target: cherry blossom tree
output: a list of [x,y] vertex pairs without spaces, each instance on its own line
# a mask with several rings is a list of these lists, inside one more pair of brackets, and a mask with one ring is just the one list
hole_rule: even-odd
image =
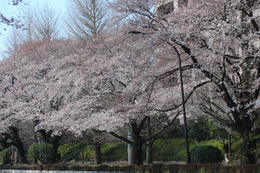
[[[98,69],[92,69],[85,67],[86,63],[96,61],[90,58],[88,62],[85,56],[94,56],[93,51],[95,50],[88,48],[84,48],[84,53],[80,47],[73,50],[73,43],[68,42],[46,40],[41,42],[28,44],[26,48],[15,58],[21,58],[23,63],[19,64],[19,74],[23,74],[20,78],[24,81],[23,85],[30,86],[30,92],[34,95],[29,107],[24,107],[21,112],[19,117],[28,122],[35,122],[37,132],[41,134],[44,141],[52,144],[56,150],[61,141],[63,136],[70,132],[74,132],[78,137],[78,125],[75,124],[78,116],[82,117],[90,111],[86,110],[82,110],[81,108],[95,100],[94,92],[92,97],[89,92],[93,89],[88,82],[88,72],[90,72]],[[96,139],[98,132],[93,135],[89,135],[92,129],[90,129],[80,131],[85,135],[92,136],[89,141],[97,146],[97,152],[100,151],[100,138]],[[73,55],[73,51],[77,51],[77,54]],[[53,155],[53,159],[54,161],[57,155]],[[97,163],[99,163],[101,159],[96,159]],[[22,91],[25,95],[25,86]],[[72,111],[77,108],[75,112]]]
[[[51,130],[61,134],[64,131],[69,131],[74,133],[79,136],[85,133],[90,129],[109,132],[116,137],[128,143],[133,144],[134,152],[134,164],[142,164],[142,145],[156,137],[166,129],[177,117],[180,111],[180,99],[175,93],[180,91],[174,81],[168,83],[166,78],[174,78],[174,72],[178,71],[175,61],[169,65],[169,50],[167,44],[162,45],[160,49],[165,49],[167,53],[161,54],[161,52],[157,53],[153,46],[146,43],[150,42],[148,37],[141,38],[137,37],[132,37],[127,34],[127,39],[124,32],[120,32],[121,35],[113,36],[109,36],[95,41],[95,44],[90,43],[80,50],[81,53],[74,56],[68,56],[59,61],[55,62],[54,69],[52,69],[54,77],[58,81],[47,87],[46,91],[52,92],[49,95],[55,98],[52,105],[61,105],[54,111],[45,118],[39,125],[42,129]],[[157,111],[169,112],[168,115],[171,120],[169,124],[165,124],[159,132],[145,139],[142,135],[144,130],[146,121]],[[120,134],[120,129],[130,125],[133,135],[133,141],[127,139],[126,134]],[[166,74],[160,74],[165,69],[174,69]],[[153,62],[156,60],[151,56],[161,56],[161,59],[156,59],[157,63]],[[189,92],[193,92],[194,88],[190,85]],[[163,79],[164,77],[165,81],[157,82],[153,81]],[[190,68],[193,66],[187,65],[186,69]],[[192,84],[196,87],[196,82]],[[174,101],[175,108],[172,107]],[[117,38],[117,44],[114,43]],[[147,81],[143,81],[144,77]],[[164,110],[170,108],[169,110]]]
[[256,163],[256,156],[255,154],[257,134],[259,130],[258,118],[259,110],[259,8],[259,0],[247,1],[242,0],[222,1],[218,0],[214,1],[205,1],[197,0],[188,2],[188,6],[184,6],[176,8],[170,14],[160,15],[153,14],[152,1],[130,1],[120,0],[111,4],[121,13],[118,17],[123,16],[136,26],[136,30],[146,35],[150,34],[151,39],[168,43],[175,53],[183,59],[188,58],[194,67],[193,72],[199,80],[198,81],[204,82],[208,80],[212,81],[207,86],[209,94],[203,98],[205,102],[201,102],[200,106],[204,112],[222,122],[227,128],[238,133],[243,140],[242,147],[242,159],[243,163]]
[[[18,156],[22,157],[18,161],[17,159],[17,163],[28,163],[27,159],[25,155],[25,148],[24,144],[26,141],[28,142],[32,134],[31,131],[32,131],[30,123],[25,123],[16,115],[24,108],[22,107],[29,104],[25,104],[30,98],[19,94],[19,90],[18,92],[16,86],[18,82],[15,72],[15,66],[11,64],[10,60],[4,60],[1,64],[1,119],[2,119],[0,127],[1,131],[1,141],[7,148],[11,145],[15,146],[18,150]],[[26,138],[24,135],[22,134],[26,134]]]
[[[65,45],[70,43],[70,41],[56,40],[52,41],[48,39],[39,42],[33,43],[29,43],[20,54],[20,59],[23,55],[24,64],[21,64],[20,70],[24,75],[20,78],[24,80],[24,86],[29,86],[30,92],[34,95],[29,107],[24,108],[20,115],[24,117],[24,121],[31,122],[35,123],[35,130],[40,134],[43,142],[52,143],[54,151],[52,157],[51,164],[56,162],[57,151],[60,144],[65,133],[54,131],[51,129],[43,128],[40,124],[44,121],[51,115],[56,113],[62,105],[59,95],[54,94],[52,91],[56,89],[50,87],[58,87],[54,85],[54,84],[59,76],[55,76],[54,73],[55,65],[61,61],[60,57],[66,55],[71,48],[69,48]],[[21,90],[27,94],[29,94],[25,87]]]
[[[255,151],[257,135],[260,129],[259,122],[259,34],[258,12],[259,1],[252,1],[234,0],[230,1],[216,0],[196,0],[186,3],[182,6],[176,6],[171,13],[159,16],[152,0],[118,0],[110,3],[116,12],[111,23],[115,29],[119,22],[124,25],[109,34],[100,34],[88,42],[74,46],[70,43],[59,41],[44,40],[38,43],[30,44],[20,53],[19,57],[13,57],[12,62],[6,67],[10,72],[15,78],[16,82],[10,85],[11,91],[4,97],[12,100],[7,109],[2,109],[6,118],[7,122],[3,129],[8,129],[10,122],[16,121],[31,122],[37,121],[36,130],[40,131],[47,138],[52,137],[53,141],[68,132],[80,137],[92,130],[97,131],[105,131],[126,142],[133,145],[133,158],[134,164],[142,164],[142,145],[155,138],[167,128],[181,113],[181,99],[178,74],[179,74],[178,57],[182,60],[182,71],[184,76],[185,100],[187,107],[197,102],[201,111],[215,118],[231,130],[239,134],[243,140],[242,149],[244,163],[256,163]],[[163,112],[171,120],[154,134],[145,137],[143,133],[150,117],[159,112]],[[128,139],[125,134],[120,134],[126,126],[132,131],[133,139]],[[15,111],[15,114],[7,114],[8,111]]]
[[[4,121],[1,121],[1,129],[3,133],[8,132],[13,129],[19,129],[21,137],[28,139],[29,137],[32,142],[35,130],[34,127],[44,120],[43,116],[53,110],[56,111],[52,106],[52,101],[50,100],[46,90],[48,84],[51,85],[52,78],[47,78],[52,68],[53,61],[61,54],[63,54],[66,47],[63,41],[55,41],[45,40],[40,42],[25,44],[19,52],[17,56],[13,56],[1,62],[1,67],[3,78],[2,90],[2,95],[1,99],[3,104],[1,111],[1,116]],[[53,132],[42,129],[37,130],[42,136],[43,141],[53,144],[55,152],[53,154],[53,164],[56,160],[57,150],[63,134],[53,134]],[[61,49],[62,45],[64,49]],[[15,146],[15,143],[11,144]]]

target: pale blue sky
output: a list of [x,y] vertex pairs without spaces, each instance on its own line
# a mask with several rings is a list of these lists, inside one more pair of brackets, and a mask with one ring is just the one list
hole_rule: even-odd
[[[38,7],[37,6],[41,7],[47,4],[58,11],[60,11],[60,16],[62,17],[64,14],[66,10],[66,3],[69,1],[65,0],[23,0],[24,3],[28,3],[30,4],[26,6]],[[12,1],[10,0],[0,0],[0,9],[1,13],[2,13],[8,17],[10,16],[14,16],[19,13],[19,11],[24,5],[22,4],[18,6],[16,6],[8,5],[8,2]],[[3,41],[4,43],[5,38],[8,34],[8,31],[12,30],[6,25],[1,23],[0,26],[0,34],[1,32],[0,39],[0,49],[1,53],[3,51],[5,46],[4,47]],[[7,30],[5,31],[4,29],[6,28]],[[1,55],[0,58],[1,60]]]

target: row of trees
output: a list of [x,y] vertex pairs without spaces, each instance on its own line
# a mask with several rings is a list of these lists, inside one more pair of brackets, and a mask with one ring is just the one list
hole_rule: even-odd
[[[36,7],[31,6],[30,3],[25,5],[21,7],[18,15],[20,20],[12,21],[15,23],[11,31],[7,36],[4,42],[7,50],[3,55],[7,56],[13,55],[25,44],[34,42],[39,41],[45,39],[59,39],[67,37],[71,37],[82,40],[82,41],[86,41],[86,38],[99,33],[104,29],[109,18],[109,11],[108,11],[104,1],[98,0],[80,0],[74,1],[70,0],[72,1],[68,1],[67,8],[67,12],[65,15],[61,15],[61,12],[54,9],[54,8],[47,4],[41,7],[40,6]],[[17,29],[18,24],[21,29]]]
[[[189,1],[187,6],[179,6],[172,12],[165,15],[158,15],[154,7],[154,2],[149,0],[119,0],[108,3],[110,8],[114,13],[114,17],[108,23],[111,29],[107,29],[102,32],[94,29],[99,25],[101,30],[104,26],[96,20],[96,24],[89,27],[84,42],[78,42],[74,40],[56,40],[48,39],[27,44],[20,49],[17,54],[1,62],[0,66],[1,82],[1,142],[6,145],[16,145],[25,163],[26,161],[24,146],[34,135],[33,131],[38,131],[46,142],[53,143],[57,147],[63,138],[74,136],[78,139],[93,139],[92,143],[96,144],[97,154],[100,147],[100,142],[108,140],[103,134],[109,134],[126,142],[133,146],[133,164],[142,164],[142,145],[146,144],[150,149],[154,140],[182,114],[179,81],[179,65],[177,59],[181,57],[183,65],[181,69],[184,75],[185,101],[191,116],[206,114],[219,121],[227,130],[238,134],[242,139],[242,163],[256,163],[257,159],[255,152],[260,128],[259,120],[260,102],[259,94],[260,82],[259,15],[257,10],[260,4],[257,0],[250,1],[236,0],[227,1],[219,0],[199,0]],[[87,6],[92,10],[103,16],[102,11],[95,10],[94,6]],[[129,129],[132,133],[132,139],[127,138],[126,133]],[[73,30],[77,37],[82,38],[80,31]],[[152,120],[155,116],[157,119],[153,125]],[[82,17],[74,21],[83,21]],[[167,121],[163,121],[163,117],[167,117]]]

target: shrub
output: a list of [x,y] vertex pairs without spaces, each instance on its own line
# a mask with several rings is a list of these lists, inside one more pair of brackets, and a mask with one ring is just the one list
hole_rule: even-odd
[[11,148],[9,148],[2,150],[0,153],[0,157],[2,164],[12,164],[11,153],[12,155],[11,150]]
[[[82,148],[82,144],[85,149],[86,145],[81,143],[76,143],[74,144],[64,144],[63,146],[59,147],[58,151],[60,152],[61,156],[61,160],[65,162],[68,161],[75,159],[76,161],[80,161],[78,160],[81,159],[81,152]],[[84,160],[88,159],[87,158],[87,156],[86,158],[84,154]]]
[[207,146],[199,146],[192,149],[190,153],[191,162],[194,163],[218,163],[222,161],[223,160],[221,152],[218,148],[209,145]]
[[[163,139],[159,139],[155,140],[153,147],[153,151],[154,151],[153,155],[153,159],[156,161],[181,161],[186,160],[186,154],[185,139],[181,139],[177,138],[175,139],[169,139],[165,140]],[[192,148],[195,146],[195,140],[190,139],[189,141],[189,145],[191,149]]]
[[35,142],[29,147],[28,151],[28,155],[29,159],[31,159],[35,158],[39,159],[39,144]]
[[114,161],[118,160],[120,161],[127,160],[127,144],[125,142],[121,142],[122,141],[118,142],[113,142],[102,145],[101,151],[102,153],[102,159],[105,161]]
[[50,163],[52,162],[53,150],[53,145],[49,143],[43,143],[39,144],[37,143],[33,143],[29,148],[28,152],[28,156],[31,158],[37,158],[38,161],[39,159],[41,163]]
[[208,121],[203,117],[199,117],[195,119],[193,119],[188,121],[189,131],[189,137],[196,140],[200,142],[201,141],[208,139],[210,136],[210,132],[208,124]]
[[[84,149],[84,160],[89,161],[93,161],[94,155],[94,150],[92,145],[86,145]],[[103,158],[103,155],[102,156]],[[81,156],[80,157],[81,159]]]
[[40,156],[42,164],[43,163],[51,163],[52,161],[53,151],[54,153],[53,145],[49,143],[41,143],[39,146],[40,152]]

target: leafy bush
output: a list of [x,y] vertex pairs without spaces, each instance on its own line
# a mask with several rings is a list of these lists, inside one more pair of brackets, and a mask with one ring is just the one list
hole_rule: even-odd
[[[86,145],[84,149],[84,160],[87,161],[93,161],[94,155],[94,149],[92,145]],[[81,160],[81,155],[80,158]]]
[[191,161],[193,163],[218,163],[222,161],[223,160],[221,152],[219,149],[213,146],[207,145],[209,146],[199,146],[192,149],[190,153]]
[[222,153],[223,154],[224,154],[223,147],[223,141],[214,139],[209,140],[201,141],[199,144],[199,146],[208,146],[208,145],[218,148]]
[[113,142],[106,144],[102,145],[101,151],[102,155],[102,159],[106,161],[114,161],[119,160],[117,161],[127,160],[127,144],[124,142]]
[[208,123],[209,131],[211,140],[212,139],[220,139],[222,140],[228,138],[228,132],[225,130],[223,125],[217,121],[215,120],[209,120]]
[[11,150],[11,148],[9,148],[2,150],[0,153],[0,157],[2,164],[12,164],[11,153],[12,155]]
[[[78,161],[80,159],[81,155],[81,151],[82,143],[78,143],[74,144],[65,144],[60,147],[59,147],[58,151],[60,152],[61,156],[61,160],[65,161],[69,161],[74,159]],[[84,156],[85,160],[86,159],[88,158]],[[85,147],[85,144],[83,144],[83,147]]]
[[29,147],[28,151],[28,155],[29,159],[31,159],[35,158],[39,159],[39,144],[35,142]]
[[41,162],[44,163],[51,163],[54,150],[53,145],[49,143],[41,143],[39,147],[40,149],[40,154]]
[[54,153],[53,149],[53,145],[49,143],[45,143],[37,144],[39,143],[34,143],[29,147],[28,152],[28,156],[31,158],[37,158],[38,161],[39,159],[41,163],[51,163],[52,161],[53,151]]
[[[176,154],[177,151],[172,147],[173,145],[173,140],[167,139],[168,140],[158,139],[154,142],[153,148],[154,152],[153,156],[155,161],[156,160],[163,160],[167,161],[169,160],[173,160],[173,158]],[[185,141],[181,139],[181,140],[175,142],[180,143],[185,142]],[[179,146],[183,146],[184,145],[179,145],[175,144],[176,148]]]
[[200,142],[201,141],[208,139],[210,136],[210,132],[208,124],[208,121],[203,117],[197,117],[199,118],[189,120],[188,122],[189,132],[189,137],[193,139],[195,139]]

